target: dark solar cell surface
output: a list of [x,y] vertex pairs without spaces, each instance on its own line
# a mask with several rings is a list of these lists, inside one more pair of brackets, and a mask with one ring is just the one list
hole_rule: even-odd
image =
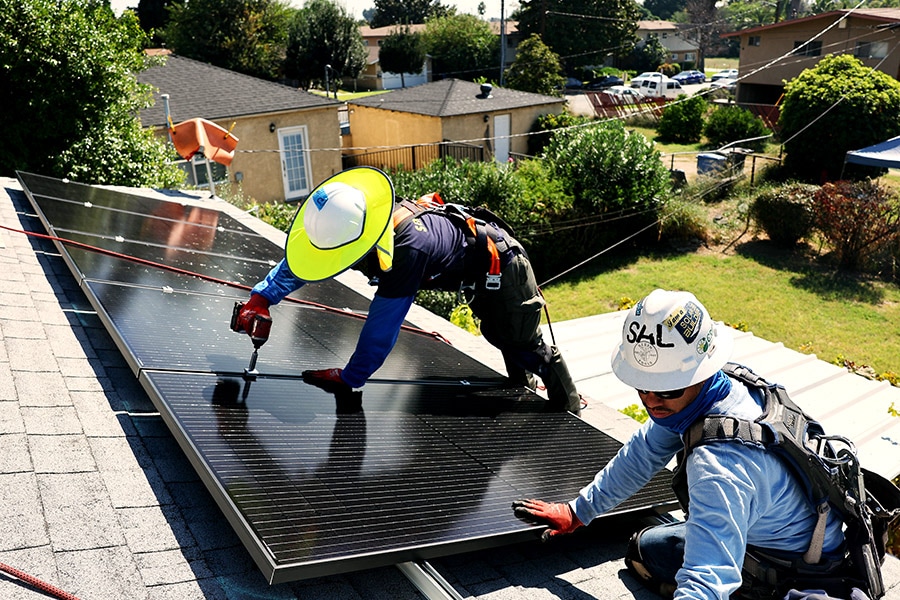
[[[571,499],[617,451],[619,444],[570,414],[545,413],[543,400],[529,391],[497,389],[500,375],[434,337],[403,330],[393,352],[359,397],[339,398],[303,383],[299,376],[303,369],[343,366],[353,352],[363,320],[331,307],[365,311],[367,299],[334,281],[306,286],[294,295],[306,303],[284,302],[272,309],[274,332],[259,354],[259,379],[249,382],[240,377],[253,349],[247,338],[228,328],[234,300],[246,298],[247,291],[68,245],[60,246],[74,273],[178,441],[263,572],[274,583],[490,547],[535,537],[537,530],[515,519],[509,507],[513,499],[528,496],[559,500]],[[52,234],[207,275],[252,286],[283,255],[282,250],[223,212],[196,207],[25,174],[19,176],[30,198]],[[616,510],[620,512],[671,504],[672,497],[665,477],[660,477]]]

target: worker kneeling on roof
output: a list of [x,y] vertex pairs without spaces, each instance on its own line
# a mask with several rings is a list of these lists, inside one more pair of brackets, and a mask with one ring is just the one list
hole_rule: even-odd
[[548,392],[548,406],[553,410],[580,413],[580,398],[559,349],[544,342],[540,328],[540,311],[544,305],[528,256],[504,225],[475,219],[460,206],[444,205],[436,193],[415,202],[401,201],[396,204],[392,182],[381,170],[359,166],[339,173],[318,186],[301,206],[289,231],[285,257],[253,290],[235,322],[236,330],[245,331],[256,315],[269,316],[268,308],[307,283],[324,280],[339,274],[364,259],[377,264],[377,289],[353,354],[345,367],[303,372],[304,381],[338,391],[360,388],[381,367],[396,342],[402,325],[419,289],[467,291],[472,312],[481,320],[481,333],[503,354],[511,385],[533,385],[532,373],[541,377]]
[[[830,510],[828,502],[815,503],[788,460],[773,447],[743,433],[757,430],[768,440],[770,417],[789,413],[771,412],[773,387],[744,367],[728,363],[734,342],[729,328],[712,320],[704,306],[689,292],[656,290],[636,304],[626,316],[621,341],[611,355],[612,370],[621,381],[634,388],[650,417],[576,498],[565,503],[528,499],[513,502],[514,513],[527,522],[545,525],[544,539],[572,532],[632,496],[682,451],[673,484],[687,514],[686,520],[648,528],[634,535],[625,556],[626,567],[641,581],[661,595],[678,599],[779,598],[826,598],[797,590],[828,590],[830,597],[849,598],[882,597],[877,552],[866,551],[871,535],[854,536],[848,524],[857,522],[850,511],[843,513],[848,525],[846,542],[839,510]],[[839,501],[854,493],[850,508],[859,509],[868,495],[859,491],[859,471],[846,478],[850,485]],[[783,420],[809,436],[813,430],[804,416]],[[827,479],[836,481],[838,470],[858,468],[858,463],[837,456],[839,465]],[[717,424],[710,439],[697,443],[698,431],[705,436],[708,423]],[[778,429],[775,442],[786,438]],[[762,428],[753,422],[764,415]]]

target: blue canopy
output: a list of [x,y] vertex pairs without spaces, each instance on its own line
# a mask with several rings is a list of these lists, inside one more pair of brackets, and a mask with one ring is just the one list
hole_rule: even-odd
[[875,167],[888,168],[900,168],[900,136],[898,136],[877,144],[858,150],[846,152],[845,162]]

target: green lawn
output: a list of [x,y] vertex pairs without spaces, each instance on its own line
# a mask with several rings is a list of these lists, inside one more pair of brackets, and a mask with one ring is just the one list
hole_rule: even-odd
[[637,300],[656,288],[689,290],[694,293],[715,319],[742,326],[762,338],[805,353],[815,353],[821,360],[832,361],[840,354],[859,365],[871,365],[879,374],[889,371],[900,374],[900,290],[897,286],[836,275],[803,258],[773,251],[767,241],[752,241],[737,247],[739,251],[725,254],[711,252],[640,258],[601,272],[581,273],[581,279],[552,284],[543,290],[554,322],[618,310],[622,298]]

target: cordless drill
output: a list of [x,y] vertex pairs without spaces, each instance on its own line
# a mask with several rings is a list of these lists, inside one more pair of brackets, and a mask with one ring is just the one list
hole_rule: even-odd
[[245,303],[241,302],[235,302],[230,325],[232,330],[239,332],[246,332],[249,334],[254,347],[249,366],[244,371],[244,378],[255,380],[258,374],[256,367],[258,356],[258,350],[268,339],[270,334],[272,322],[271,317],[262,315],[256,313],[248,323],[242,323],[240,319],[240,314],[244,307]]

